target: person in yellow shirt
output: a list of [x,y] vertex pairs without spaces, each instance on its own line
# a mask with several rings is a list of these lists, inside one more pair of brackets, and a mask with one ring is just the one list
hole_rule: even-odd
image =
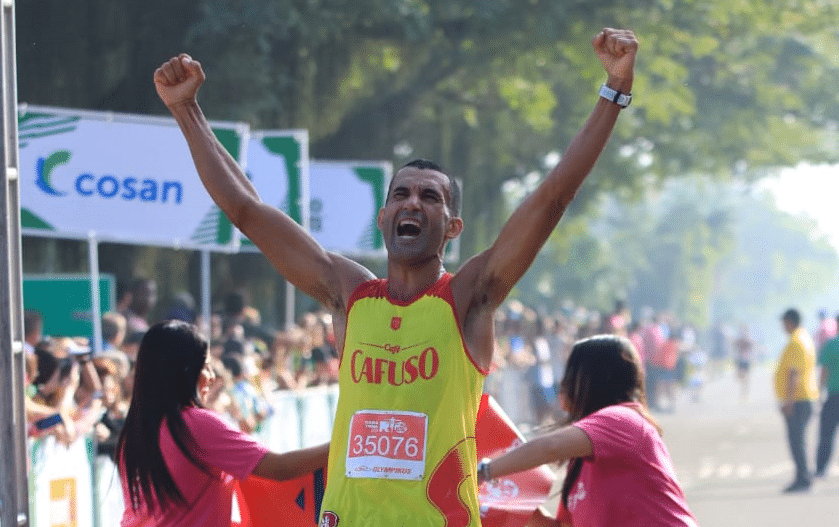
[[781,318],[784,329],[791,336],[782,353],[775,374],[775,391],[786,423],[788,440],[796,471],[795,480],[784,489],[784,493],[807,491],[811,484],[811,476],[807,467],[805,448],[805,430],[813,410],[813,402],[818,400],[818,387],[816,377],[816,361],[815,346],[811,337],[801,325],[801,315],[797,309],[787,309]]

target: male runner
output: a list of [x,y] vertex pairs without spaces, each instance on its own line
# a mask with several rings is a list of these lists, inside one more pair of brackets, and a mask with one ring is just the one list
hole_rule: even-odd
[[492,246],[469,260],[453,275],[443,267],[444,248],[464,228],[459,213],[460,192],[454,180],[435,164],[424,161],[411,162],[396,173],[377,221],[388,251],[387,279],[377,280],[369,270],[343,256],[325,250],[289,216],[262,202],[244,173],[216,139],[195,98],[205,76],[199,63],[184,53],[169,60],[154,73],[157,92],[176,119],[186,139],[203,185],[227,216],[255,244],[288,281],[323,304],[332,313],[337,346],[341,353],[340,390],[320,525],[476,527],[480,525],[476,478],[475,422],[484,378],[492,360],[494,313],[538,253],[602,151],[620,111],[629,101],[638,42],[631,31],[605,28],[592,39],[593,47],[608,76],[592,113],[557,165],[510,217]]

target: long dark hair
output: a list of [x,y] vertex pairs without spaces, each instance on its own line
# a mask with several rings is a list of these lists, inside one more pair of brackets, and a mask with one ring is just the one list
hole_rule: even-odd
[[135,379],[131,403],[117,447],[116,458],[127,483],[132,509],[137,511],[144,502],[150,511],[160,507],[163,511],[172,503],[185,505],[186,501],[166,466],[160,446],[160,425],[165,420],[175,444],[192,463],[209,474],[208,468],[198,460],[189,445],[195,444],[191,433],[184,423],[182,412],[184,408],[201,406],[197,390],[198,381],[206,360],[208,345],[193,325],[180,321],[168,321],[156,324],[148,330],[140,343],[135,370]]
[[[598,335],[576,342],[569,356],[560,389],[568,404],[568,422],[573,423],[601,409],[612,405],[629,402],[640,402],[639,412],[661,433],[660,428],[649,413],[647,407],[645,389],[645,377],[638,352],[627,338],[614,335]],[[569,494],[582,469],[583,459],[577,458],[570,461],[562,488],[562,502],[567,509]]]

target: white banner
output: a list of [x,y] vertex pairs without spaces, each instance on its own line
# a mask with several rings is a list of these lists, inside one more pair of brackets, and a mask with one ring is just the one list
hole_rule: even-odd
[[353,161],[327,161],[313,160],[310,164],[310,232],[322,246],[329,250],[350,256],[384,256],[385,250],[383,239],[376,222],[379,209],[383,206],[392,173],[392,165],[387,162]]
[[[19,109],[21,219],[25,234],[54,237],[85,238],[91,235],[102,241],[200,249],[235,250],[237,239],[199,180],[185,140],[173,119],[24,106]],[[247,125],[228,123],[212,123],[214,132],[237,160],[243,136],[247,134]]]
[[[262,201],[280,209],[307,229],[309,184],[308,132],[304,130],[288,130],[286,131],[255,131],[250,134],[245,157],[248,177],[254,185]],[[242,250],[256,250],[255,246],[242,235]]]
[[91,462],[92,441],[84,436],[68,446],[60,444],[51,435],[35,442],[31,450],[32,462],[32,493],[31,497],[32,509],[32,527],[76,527],[94,525],[93,512],[94,501]]
[[100,455],[95,458],[94,465],[95,471],[96,499],[98,515],[97,525],[104,527],[114,527],[119,525],[125,507],[121,482],[117,466],[108,456]]

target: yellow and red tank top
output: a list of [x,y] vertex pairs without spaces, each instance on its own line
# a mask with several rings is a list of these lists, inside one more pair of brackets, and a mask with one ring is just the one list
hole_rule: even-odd
[[480,519],[476,479],[477,452],[475,442],[475,424],[485,375],[468,354],[457,317],[450,287],[451,274],[446,274],[418,298],[402,303],[387,297],[387,280],[375,280],[364,283],[352,294],[348,307],[346,333],[340,368],[340,391],[330,449],[327,482],[319,527],[351,526],[424,527],[480,527]]

